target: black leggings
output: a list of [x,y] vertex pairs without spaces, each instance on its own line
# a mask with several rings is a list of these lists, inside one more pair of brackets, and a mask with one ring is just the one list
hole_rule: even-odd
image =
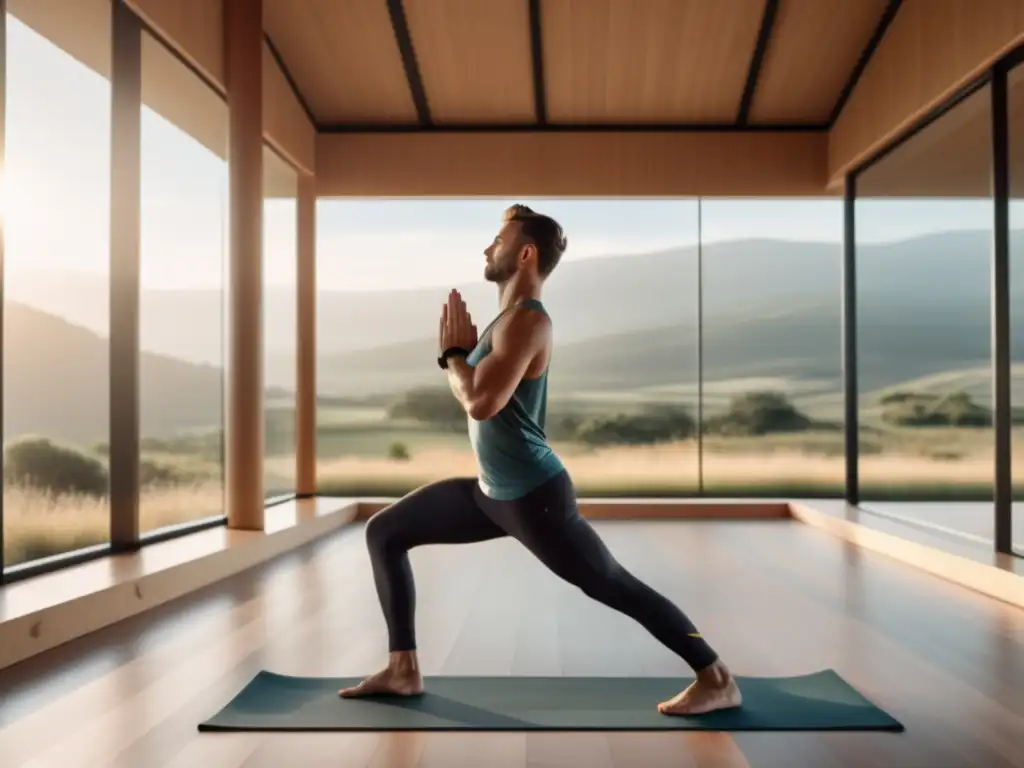
[[415,591],[408,553],[414,547],[431,544],[459,544],[490,540],[511,535],[529,549],[553,573],[579,588],[586,595],[636,620],[661,642],[687,662],[697,672],[715,663],[717,656],[690,620],[670,601],[637,579],[617,562],[591,526],[578,512],[573,485],[564,471],[521,499],[498,502],[483,495],[475,478],[458,478],[441,481],[422,487],[373,516],[366,525],[366,535],[376,587],[388,629],[391,652],[416,650],[414,622]]

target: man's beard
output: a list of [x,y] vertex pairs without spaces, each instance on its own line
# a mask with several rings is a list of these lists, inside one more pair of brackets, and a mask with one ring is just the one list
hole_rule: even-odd
[[515,273],[515,265],[486,264],[484,272],[484,277],[486,281],[500,284],[509,281]]

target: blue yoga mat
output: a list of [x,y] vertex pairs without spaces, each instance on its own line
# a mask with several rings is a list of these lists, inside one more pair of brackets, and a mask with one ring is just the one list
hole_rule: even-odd
[[418,697],[381,696],[361,699],[341,699],[337,690],[356,684],[360,678],[326,678],[292,677],[261,671],[220,711],[199,726],[200,731],[325,731],[472,730],[488,731],[577,730],[637,730],[796,731],[845,730],[903,731],[903,725],[866,699],[832,670],[794,677],[736,677],[745,698],[741,708],[693,717],[665,716],[657,711],[658,702],[672,698],[693,679],[644,677],[496,677],[442,676],[425,678],[426,692]]

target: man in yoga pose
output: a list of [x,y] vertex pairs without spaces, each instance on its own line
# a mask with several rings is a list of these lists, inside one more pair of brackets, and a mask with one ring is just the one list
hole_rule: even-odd
[[670,715],[694,715],[741,705],[741,695],[732,675],[687,617],[676,606],[620,566],[588,522],[578,512],[573,484],[563,464],[547,443],[544,432],[548,367],[552,352],[552,324],[540,300],[542,286],[568,244],[558,223],[519,204],[505,211],[503,225],[486,252],[485,278],[498,286],[500,313],[479,337],[461,296],[453,289],[441,313],[438,363],[445,369],[453,392],[468,415],[469,437],[477,459],[479,477],[445,479],[420,488],[370,518],[365,530],[377,591],[389,632],[390,656],[387,668],[338,693],[345,698],[376,694],[413,695],[423,693],[423,680],[417,659],[414,623],[415,593],[408,552],[419,545],[479,542],[513,535],[554,574],[579,588],[586,595],[633,618],[695,670],[696,681],[672,699],[659,704],[659,712]]

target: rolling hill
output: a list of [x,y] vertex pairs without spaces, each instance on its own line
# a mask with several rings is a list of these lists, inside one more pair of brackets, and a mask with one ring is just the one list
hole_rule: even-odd
[[[837,390],[841,387],[841,330],[838,306],[810,305],[758,316],[706,322],[703,332],[703,364],[705,384],[731,379],[770,380],[785,388],[813,382],[817,388]],[[880,310],[860,328],[859,382],[865,393],[945,371],[985,367],[989,358],[988,313],[962,311],[954,314],[939,308],[907,314],[899,306]],[[594,392],[620,392],[696,383],[698,372],[698,343],[696,325],[688,323],[567,343],[558,342],[552,363],[551,388],[552,396]],[[320,390],[343,395],[362,395],[407,389],[414,386],[445,383],[433,362],[436,342],[432,336],[417,340],[317,359]],[[1015,325],[1013,360],[1024,361],[1024,316]],[[556,339],[561,337],[556,315]]]
[[[841,381],[840,254],[837,245],[763,240],[722,243],[703,248],[703,355],[705,391],[710,400],[730,391],[781,385],[835,404]],[[552,396],[598,393],[603,397],[660,390],[692,400],[698,374],[696,250],[676,249],[657,253],[567,261],[552,277],[544,299],[555,320],[557,346],[552,372]],[[985,370],[989,360],[988,239],[984,232],[957,232],[859,249],[860,381],[863,393],[949,372]],[[65,275],[65,284],[13,285],[6,305],[5,396],[5,437],[34,432],[80,443],[106,439],[108,406],[108,342],[88,323],[105,323],[105,301],[84,300],[86,286]],[[359,292],[321,291],[318,296],[318,377],[321,394],[355,396],[397,393],[422,384],[444,384],[436,365],[433,331],[444,289],[426,288],[412,291]],[[222,359],[221,297],[211,292],[145,292],[142,298],[142,417],[145,436],[213,424],[220,419],[222,394],[220,366],[189,361]],[[494,287],[481,282],[462,287],[480,327],[495,313]],[[293,387],[294,357],[285,354],[270,368],[269,387]],[[1024,310],[1014,313],[1013,360],[1024,362]],[[284,331],[268,323],[269,360],[285,344]],[[267,317],[283,311],[289,297],[269,292]],[[985,398],[984,375],[970,374],[972,394]],[[1016,280],[1012,306],[1024,308],[1024,280]],[[61,309],[55,297],[74,291],[80,300]],[[1014,233],[1015,253],[1024,253],[1024,233]],[[31,293],[32,307],[22,300]]]
[[[697,301],[697,249],[689,246],[659,252],[573,260],[571,251],[547,284],[545,301],[557,318],[560,342],[565,344],[651,328],[667,328],[695,321]],[[703,306],[707,325],[760,318],[799,307],[819,306],[838,313],[841,288],[841,249],[837,243],[740,240],[703,246]],[[983,230],[937,234],[884,245],[861,245],[858,249],[860,308],[865,315],[897,306],[909,316],[914,312],[947,307],[952,314],[988,307],[990,234]],[[318,290],[318,344],[321,355],[331,356],[407,342],[432,334],[447,285],[409,290],[381,291]],[[213,291],[144,291],[141,298],[142,348],[187,361],[218,363],[223,360],[224,297]],[[102,333],[107,327],[107,285],[78,275],[41,273],[34,279],[9,280],[7,296]],[[281,365],[269,367],[270,385],[293,386],[293,370],[286,353],[294,348],[294,324],[275,321],[294,312],[294,296],[279,288],[266,291],[266,342],[270,359],[283,352]],[[493,316],[497,304],[494,287],[481,281],[460,287],[478,324]],[[1015,231],[1011,239],[1015,262],[1024,251],[1024,231]],[[1016,280],[1017,299],[1024,302],[1024,280]],[[344,258],[336,253],[321,253],[320,259]]]
[[[52,315],[9,300],[4,308],[4,436],[6,440],[18,435],[36,434],[84,445],[107,440],[109,435],[109,347],[107,339]],[[143,436],[155,436],[190,427],[207,427],[220,421],[222,397],[221,371],[211,366],[200,366],[153,353],[142,353],[140,360],[141,392],[141,427]]]

